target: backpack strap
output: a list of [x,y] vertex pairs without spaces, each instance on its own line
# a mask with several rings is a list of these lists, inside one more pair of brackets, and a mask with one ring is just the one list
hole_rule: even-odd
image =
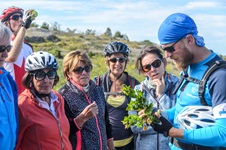
[[[188,76],[188,74],[187,73],[183,73],[183,75],[181,75],[180,79],[177,84],[175,88],[172,93],[174,96],[176,93],[179,89],[183,82]],[[187,71],[186,70],[186,72],[187,72]]]
[[207,82],[212,73],[216,70],[220,68],[226,68],[226,61],[220,60],[222,61],[217,60],[219,61],[215,61],[215,63],[206,70],[205,74],[204,74],[202,79],[199,85],[199,88],[198,92],[200,100],[202,105],[207,105],[207,104],[204,98],[205,88]]

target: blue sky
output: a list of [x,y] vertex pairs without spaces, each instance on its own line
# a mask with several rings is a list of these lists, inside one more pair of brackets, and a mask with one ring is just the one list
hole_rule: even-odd
[[173,13],[179,12],[188,14],[194,19],[198,28],[199,35],[204,37],[207,48],[211,49],[220,54],[226,55],[226,1],[224,0],[171,0],[63,0],[59,1],[51,0],[40,1],[30,0],[20,0],[10,1],[1,1],[0,11],[9,6],[18,6],[24,8],[25,10],[33,8],[40,14],[35,21],[35,22],[40,25],[44,22],[51,23],[57,22],[63,30],[67,28],[73,29],[77,29],[78,32],[84,32],[88,29],[95,30],[98,35],[104,33],[107,27],[111,29],[113,34],[117,31],[127,35],[131,41],[138,41],[149,40],[155,43],[159,43],[157,36],[158,27],[167,16]]

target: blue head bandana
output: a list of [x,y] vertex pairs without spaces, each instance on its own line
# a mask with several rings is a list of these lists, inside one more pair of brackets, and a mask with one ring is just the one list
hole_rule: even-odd
[[167,17],[160,26],[159,30],[158,31],[158,38],[160,42],[160,44],[166,44],[170,43],[175,42],[188,34],[192,34],[196,41],[196,44],[201,47],[202,47],[205,45],[203,37],[199,36],[198,37],[198,33],[196,25],[193,19],[188,16],[188,15],[180,13],[176,13]]

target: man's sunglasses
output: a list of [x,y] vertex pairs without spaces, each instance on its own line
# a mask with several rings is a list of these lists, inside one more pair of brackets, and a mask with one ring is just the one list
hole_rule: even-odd
[[159,68],[161,65],[161,60],[159,59],[157,59],[154,61],[150,64],[149,64],[142,66],[142,70],[145,72],[149,72],[150,71],[152,66],[155,68]]
[[47,75],[50,80],[51,80],[55,79],[57,74],[55,70],[51,70],[46,73],[43,71],[38,71],[32,74],[33,76],[34,74],[35,79],[39,81],[41,81],[45,79]]
[[23,15],[13,15],[11,18],[11,19],[16,21],[20,19],[18,18],[23,18]]
[[172,53],[176,50],[174,48],[175,44],[179,42],[183,37],[181,38],[175,42],[175,43],[170,46],[164,48],[163,49],[161,45],[161,48],[165,51],[171,53]]
[[6,45],[8,46],[2,45],[0,45],[0,52],[4,52],[6,49],[8,53],[9,51],[10,53],[12,46],[10,45]]
[[80,67],[75,68],[73,71],[75,74],[80,74],[85,70],[87,73],[91,71],[92,68],[89,66],[85,66],[84,68]]
[[117,61],[121,63],[125,62],[127,59],[127,58],[122,57],[120,58],[108,58],[109,61],[113,63],[116,63]]

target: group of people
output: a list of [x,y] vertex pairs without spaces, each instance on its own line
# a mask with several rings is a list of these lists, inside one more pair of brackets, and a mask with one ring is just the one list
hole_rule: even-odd
[[[226,114],[221,112],[226,110],[226,83],[226,70],[222,68],[213,73],[208,82],[204,95],[208,105],[212,107],[215,124],[207,127],[194,129],[181,129],[177,118],[186,106],[201,106],[197,89],[198,83],[183,80],[180,84],[179,78],[166,72],[167,57],[172,58],[181,73],[200,80],[208,66],[216,60],[222,60],[217,54],[205,47],[204,40],[199,34],[195,23],[187,14],[177,13],[173,14],[166,18],[160,26],[158,33],[161,49],[156,46],[147,46],[142,48],[135,64],[136,68],[146,78],[141,83],[125,71],[129,58],[130,48],[124,43],[115,41],[106,45],[104,49],[105,61],[109,71],[103,75],[90,79],[90,74],[94,68],[90,59],[87,54],[78,50],[72,51],[63,58],[63,72],[66,82],[58,91],[52,90],[59,80],[57,72],[59,66],[57,60],[52,54],[43,51],[33,52],[32,47],[24,42],[24,36],[32,21],[31,10],[27,11],[24,16],[23,9],[16,7],[10,7],[5,9],[0,17],[1,22],[0,27],[0,110],[1,114],[0,121],[0,149],[17,150],[35,149],[96,150],[165,150],[170,149],[177,150],[181,149],[188,150],[204,150],[211,149],[222,150],[226,149]],[[155,114],[160,118],[161,124],[152,123],[145,129],[134,126],[126,130],[122,122],[123,118],[129,114],[136,114],[144,118],[144,110],[139,112],[126,110],[128,103],[133,100],[123,94],[121,89],[123,84],[127,85],[137,90],[143,91],[146,101],[161,111],[161,115]],[[165,58],[161,50],[165,50]],[[177,92],[173,92],[176,88]]]

